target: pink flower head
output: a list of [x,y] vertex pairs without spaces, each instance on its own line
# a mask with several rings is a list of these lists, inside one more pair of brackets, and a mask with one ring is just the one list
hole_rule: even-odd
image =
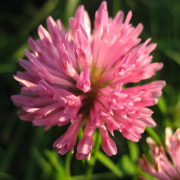
[[36,126],[45,126],[45,131],[53,126],[62,126],[68,123],[70,124],[67,132],[63,135],[54,143],[54,147],[57,147],[57,153],[64,154],[69,150],[74,153],[74,148],[80,128],[85,126],[84,135],[77,145],[77,159],[82,159],[90,157],[94,142],[92,136],[96,129],[99,128],[102,139],[102,147],[106,154],[110,156],[116,154],[117,150],[116,145],[109,134],[114,135],[114,130],[119,131],[126,138],[137,142],[141,138],[140,134],[144,132],[146,126],[154,127],[156,124],[151,117],[153,112],[146,107],[157,104],[157,99],[162,93],[161,91],[166,82],[162,81],[156,81],[140,86],[124,88],[127,83],[138,82],[145,79],[151,78],[156,72],[162,68],[163,63],[151,63],[152,57],[150,54],[155,48],[156,44],[148,44],[151,39],[146,40],[145,42],[140,44],[141,39],[138,37],[144,27],[140,23],[135,29],[130,22],[132,14],[131,10],[123,22],[124,16],[122,11],[118,12],[114,19],[108,17],[107,4],[103,1],[95,14],[94,29],[91,34],[90,20],[82,5],[77,10],[74,18],[69,19],[70,28],[66,33],[60,20],[54,21],[51,16],[47,20],[48,31],[40,25],[38,29],[39,39],[36,41],[29,37],[28,43],[32,51],[24,50],[29,61],[21,59],[18,63],[27,71],[18,73],[14,77],[22,86],[20,95],[15,95],[11,97],[16,106],[21,106],[22,110],[18,111],[19,118],[25,121],[30,121]]
[[148,143],[150,147],[150,151],[155,167],[154,169],[152,166],[145,156],[143,154],[143,157],[139,159],[139,164],[142,170],[161,180],[179,180],[180,178],[180,129],[177,129],[173,136],[171,129],[170,128],[166,128],[166,136],[165,141],[166,149],[174,163],[175,167],[175,169],[171,164],[166,156],[164,149],[162,145],[157,145],[149,136],[147,139],[147,143]]

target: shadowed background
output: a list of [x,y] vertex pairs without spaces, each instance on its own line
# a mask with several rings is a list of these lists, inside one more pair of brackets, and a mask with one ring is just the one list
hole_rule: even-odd
[[[53,142],[65,132],[68,127],[52,127],[49,131],[44,131],[44,127],[33,127],[30,123],[21,121],[18,117],[16,112],[19,108],[15,107],[9,96],[20,93],[20,84],[11,77],[18,71],[24,71],[18,64],[18,58],[25,58],[24,48],[29,49],[27,42],[29,36],[36,40],[38,38],[37,27],[41,24],[47,28],[46,23],[46,19],[50,14],[55,20],[60,18],[66,29],[68,28],[68,18],[73,16],[78,5],[84,5],[91,19],[91,25],[93,28],[94,15],[102,0],[69,0],[65,1],[61,0],[41,0],[37,1],[33,0],[10,0],[8,1],[2,1],[0,7],[0,79],[1,83],[0,94],[1,95],[0,114],[1,119],[0,124],[0,179],[5,180],[56,180],[70,179],[69,174],[70,172],[73,180],[81,180],[85,179],[84,175],[91,166],[92,161],[80,161],[76,160],[75,155],[68,154],[63,156],[56,153],[56,150],[52,148]],[[154,112],[153,117],[158,125],[153,129],[164,144],[164,129],[168,126],[174,130],[180,126],[180,10],[180,0],[107,0],[109,16],[114,17],[118,10],[122,10],[126,16],[129,10],[133,10],[133,15],[131,22],[135,27],[140,21],[144,26],[144,30],[140,36],[144,42],[148,37],[152,37],[152,42],[158,44],[157,48],[151,53],[154,57],[152,62],[164,62],[164,67],[150,80],[145,80],[138,84],[143,84],[155,80],[165,80],[167,84],[163,91],[163,95],[159,100],[159,104],[151,108]],[[134,143],[123,138],[120,133],[116,132],[114,139],[117,145],[118,151],[117,155],[112,157],[105,157],[100,152],[97,156],[97,159],[91,180],[120,179],[131,179],[135,180],[139,178],[135,174],[143,174],[150,179],[154,179],[140,171],[137,162],[139,156],[143,153],[150,159],[149,150],[145,140],[149,133],[145,132],[138,143]]]

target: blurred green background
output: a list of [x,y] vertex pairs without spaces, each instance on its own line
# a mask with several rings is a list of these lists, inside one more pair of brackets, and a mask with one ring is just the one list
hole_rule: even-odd
[[[50,15],[55,19],[61,19],[67,30],[68,26],[68,18],[73,16],[78,5],[84,5],[89,14],[91,21],[93,27],[94,15],[102,0],[41,0],[37,1],[33,0],[9,0],[7,1],[1,1],[0,10],[0,76],[1,86],[0,91],[1,100],[0,115],[1,119],[0,124],[0,180],[56,180],[71,179],[69,173],[74,180],[79,180],[88,179],[87,172],[93,171],[92,180],[131,179],[135,180],[138,179],[137,174],[144,174],[149,180],[154,179],[140,171],[137,162],[139,156],[144,152],[150,160],[149,149],[145,140],[148,135],[148,130],[143,134],[142,138],[137,144],[126,140],[120,133],[115,133],[114,139],[117,145],[118,151],[118,155],[111,157],[106,157],[102,151],[97,153],[95,158],[90,161],[80,161],[76,160],[75,155],[68,154],[63,156],[56,154],[56,150],[52,148],[53,142],[66,131],[67,127],[54,127],[47,131],[44,131],[44,127],[33,127],[30,123],[21,121],[18,117],[16,113],[19,108],[15,107],[9,96],[20,93],[20,85],[11,77],[17,70],[24,71],[18,64],[18,58],[25,58],[24,49],[28,47],[27,40],[30,35],[33,39],[38,39],[37,30],[38,25],[41,24],[46,27],[46,18]],[[135,27],[140,21],[144,26],[144,30],[140,36],[144,42],[148,37],[152,37],[152,42],[159,44],[152,54],[154,62],[164,62],[164,68],[160,71],[152,79],[141,82],[144,83],[158,79],[165,80],[167,84],[163,91],[163,95],[159,100],[159,104],[151,108],[154,112],[153,117],[158,125],[153,129],[157,134],[159,139],[164,143],[164,129],[168,126],[174,130],[180,126],[180,0],[107,0],[109,16],[114,17],[118,10],[123,10],[126,16],[129,10],[133,10],[133,16],[131,22]]]

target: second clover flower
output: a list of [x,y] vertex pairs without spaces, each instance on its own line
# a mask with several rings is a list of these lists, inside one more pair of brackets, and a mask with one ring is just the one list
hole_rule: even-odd
[[58,153],[63,154],[70,150],[73,154],[76,143],[79,130],[85,124],[84,134],[77,147],[76,159],[84,159],[90,155],[94,143],[92,136],[96,129],[99,128],[102,140],[101,145],[106,154],[110,156],[117,153],[116,145],[109,135],[109,131],[114,136],[114,130],[121,132],[124,137],[136,142],[141,138],[140,134],[144,132],[146,126],[154,127],[156,124],[151,117],[153,112],[145,107],[157,104],[157,99],[162,93],[161,91],[166,82],[162,81],[156,81],[140,86],[122,88],[126,84],[150,78],[163,67],[163,63],[151,63],[152,58],[149,54],[155,49],[156,44],[152,44],[148,45],[151,39],[146,40],[144,43],[140,44],[141,39],[138,37],[144,27],[140,24],[135,28],[129,23],[133,13],[129,12],[123,23],[124,16],[122,11],[118,12],[114,19],[108,17],[108,14],[106,2],[102,2],[98,10],[95,14],[94,29],[91,35],[91,29],[89,17],[83,6],[80,6],[77,10],[74,18],[69,19],[70,28],[66,33],[60,20],[55,21],[50,16],[47,20],[47,24],[49,33],[40,25],[38,29],[39,38],[37,42],[29,38],[28,42],[32,52],[31,54],[27,49],[25,52],[29,61],[20,59],[20,65],[27,70],[24,72],[19,72],[13,77],[22,84],[21,94],[12,96],[12,99],[17,106],[21,106],[22,110],[18,111],[19,117],[23,120],[30,121],[36,126],[45,126],[45,131],[55,125],[62,126],[70,122],[69,127],[65,134],[55,141],[53,146],[58,148]]
[[148,145],[149,143],[150,151],[155,168],[154,168],[144,155],[139,160],[139,164],[142,170],[151,175],[159,179],[160,180],[179,180],[180,178],[180,131],[179,127],[173,135],[171,128],[166,128],[165,132],[166,132],[165,144],[166,148],[166,149],[174,163],[175,167],[171,164],[166,155],[163,146],[160,144],[156,144],[151,137],[148,137],[147,140]]

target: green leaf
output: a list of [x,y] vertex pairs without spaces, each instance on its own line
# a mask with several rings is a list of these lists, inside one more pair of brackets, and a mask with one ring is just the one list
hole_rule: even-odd
[[131,158],[133,161],[137,161],[139,157],[139,148],[137,144],[137,143],[130,141],[128,141],[128,145]]
[[66,178],[67,180],[71,180],[72,178],[71,177],[71,173],[70,169],[72,156],[71,152],[69,151],[66,157],[65,164],[65,168]]
[[123,174],[116,164],[108,157],[106,155],[99,151],[99,152],[96,153],[96,156],[97,160],[98,160],[105,166],[110,170],[116,175],[119,177],[122,177],[123,175]]
[[136,167],[135,163],[131,160],[129,156],[125,154],[125,155],[122,156],[117,164],[118,168],[123,170],[123,172],[124,174],[133,175],[135,174],[136,170],[137,167]]
[[162,114],[166,114],[167,110],[167,107],[165,99],[161,96],[162,97],[158,98],[158,104],[157,104]]
[[45,150],[45,155],[48,159],[52,166],[52,167],[56,168],[55,169],[58,173],[58,178],[60,179],[64,179],[65,175],[65,171],[62,165],[58,162],[58,158],[56,152],[52,151]]
[[42,175],[42,179],[48,179],[52,171],[52,167],[50,165],[40,153],[37,148],[34,147],[32,150],[32,155],[34,159],[37,163],[42,169],[43,171]]
[[162,52],[168,57],[173,60],[178,64],[180,65],[180,53],[177,51],[170,48],[165,48],[167,49],[163,48],[159,50],[161,50],[161,52]]
[[156,133],[151,127],[147,126],[146,125],[146,130],[151,137],[152,139],[153,137],[153,139],[156,143],[160,143],[161,142],[159,137]]

